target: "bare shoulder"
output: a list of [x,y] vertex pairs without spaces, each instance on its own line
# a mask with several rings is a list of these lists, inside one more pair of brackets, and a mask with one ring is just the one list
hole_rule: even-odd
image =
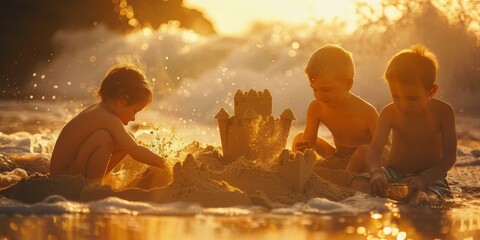
[[80,117],[86,120],[90,119],[93,120],[101,122],[110,122],[113,120],[118,120],[118,117],[117,117],[112,113],[108,111],[103,107],[102,108],[99,104],[95,104],[85,110],[76,117]]
[[81,112],[67,124],[68,128],[73,131],[85,131],[89,132],[93,131],[97,129],[104,129],[113,130],[117,125],[122,124],[119,118],[112,113],[101,107],[97,104],[94,104]]
[[314,99],[310,102],[309,107],[309,109],[313,108],[314,109],[318,109],[322,107],[321,104],[321,102],[319,100],[315,99]]
[[452,106],[448,103],[444,101],[437,98],[432,98],[431,101],[431,105],[435,110],[440,111],[444,111],[448,113],[454,113],[454,110]]
[[394,119],[396,114],[398,113],[396,108],[394,104],[395,103],[388,103],[380,112],[380,118],[383,118]]
[[315,99],[311,101],[308,108],[307,117],[319,117],[321,114],[323,108],[322,104],[319,100]]
[[432,98],[430,101],[430,107],[432,111],[436,114],[439,119],[446,119],[453,118],[455,117],[455,113],[454,109],[450,104],[446,102],[436,98]]
[[352,95],[354,98],[354,106],[362,112],[362,114],[366,114],[369,116],[378,116],[378,113],[376,108],[371,104],[365,100],[358,96],[352,94]]

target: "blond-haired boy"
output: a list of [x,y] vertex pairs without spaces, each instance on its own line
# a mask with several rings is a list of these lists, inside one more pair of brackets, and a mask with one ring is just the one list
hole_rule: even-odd
[[[334,154],[340,157],[344,157],[351,154],[346,170],[352,172],[360,172],[366,168],[365,159],[365,153],[372,139],[376,126],[378,118],[378,114],[375,108],[370,104],[364,100],[350,92],[353,82],[355,69],[353,61],[352,54],[336,44],[327,44],[316,51],[311,57],[306,67],[305,72],[307,76],[315,98],[311,102],[307,111],[306,125],[303,133],[298,134],[294,139],[292,149],[294,151],[302,151],[308,148],[313,148],[320,156],[327,157]],[[334,142],[334,146],[324,139],[317,136],[319,126],[322,122],[330,131]]]
[[[411,203],[415,205],[426,203],[435,205],[441,197],[451,194],[448,184],[445,178],[447,172],[454,164],[456,160],[456,142],[455,117],[453,108],[445,102],[434,97],[439,87],[435,84],[438,65],[435,55],[424,47],[419,45],[399,52],[389,62],[385,74],[385,78],[389,85],[393,101],[381,110],[377,129],[367,154],[367,162],[370,172],[370,178],[355,178],[351,187],[385,197],[390,182],[404,182],[408,184],[412,194]],[[389,163],[386,167],[382,168],[381,163],[381,151],[388,140],[390,132],[392,133],[392,146]]]

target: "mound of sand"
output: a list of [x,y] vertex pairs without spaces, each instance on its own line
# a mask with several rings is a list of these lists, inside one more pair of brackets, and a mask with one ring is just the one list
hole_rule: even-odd
[[0,154],[0,171],[10,171],[16,168],[20,168],[25,170],[29,175],[36,173],[43,174],[48,174],[50,166],[50,161],[47,155],[43,154],[31,153],[20,152],[18,153],[10,153]]
[[39,202],[51,195],[60,195],[69,200],[78,201],[83,190],[86,187],[92,186],[92,182],[81,176],[61,176],[49,177],[48,175],[35,174],[23,179],[11,187],[0,192],[0,195],[27,203],[34,203]]
[[24,178],[27,178],[28,176],[27,172],[23,169],[19,168],[16,168],[11,171],[1,173],[0,176],[0,190],[6,189],[16,184]]
[[279,175],[275,170],[275,166],[272,166],[270,169],[257,161],[251,161],[244,158],[240,158],[227,166],[225,170],[211,177],[219,180],[223,180],[236,187],[237,187],[251,195],[265,194],[273,204],[282,205],[282,204],[289,205],[299,202],[305,202],[314,197],[321,197],[333,200],[341,200],[353,195],[353,191],[349,189],[336,185],[314,174],[307,182],[303,193],[296,191],[290,183]]
[[178,201],[198,203],[205,207],[221,207],[245,205],[253,205],[246,193],[224,181],[220,181],[210,178],[208,169],[206,165],[197,163],[194,157],[190,153],[182,163],[177,163],[173,168],[173,182],[166,187],[147,190],[137,189],[128,189],[121,191],[117,191],[111,188],[94,186],[86,189],[83,193],[81,199],[85,201],[100,199],[109,196],[114,196],[129,200],[150,201],[161,203],[174,202]]
[[[183,162],[177,162],[172,170],[160,169],[153,167],[139,169],[133,170],[137,175],[130,178],[129,184],[120,188],[116,186],[101,186],[93,184],[83,177],[60,176],[51,178],[46,175],[36,174],[22,180],[17,184],[5,190],[1,194],[8,197],[30,203],[40,201],[46,197],[54,194],[63,196],[70,200],[91,201],[113,196],[132,201],[148,201],[162,203],[179,201],[199,203],[205,207],[222,207],[257,204],[268,208],[290,205],[300,202],[306,202],[312,198],[319,197],[337,201],[350,197],[354,192],[350,189],[345,187],[352,177],[340,170],[333,170],[321,167],[321,165],[315,164],[314,172],[306,183],[302,192],[295,188],[289,180],[282,177],[278,172],[278,167],[276,163],[268,166],[262,161],[250,160],[242,157],[232,162],[224,161],[218,151],[218,149],[210,146],[202,147],[197,146],[195,154],[196,158],[191,154],[187,155]],[[114,182],[119,180],[112,175],[110,180]],[[210,165],[216,170],[210,170]]]
[[227,182],[210,178],[208,168],[204,163],[199,165],[192,155],[188,155],[183,163],[176,163],[173,169],[173,174],[174,182],[161,191],[155,192],[154,199],[157,202],[167,202],[180,201],[201,203],[205,207],[215,206],[252,205],[247,194],[241,190],[232,186]]
[[272,202],[284,204],[290,204],[304,200],[301,196],[301,194],[298,194],[290,187],[288,182],[279,176],[276,172],[269,170],[263,165],[257,162],[248,160],[244,158],[239,158],[230,164],[222,171],[213,175],[212,173],[212,178],[225,181],[234,186],[252,195],[257,195],[259,191],[264,193]]

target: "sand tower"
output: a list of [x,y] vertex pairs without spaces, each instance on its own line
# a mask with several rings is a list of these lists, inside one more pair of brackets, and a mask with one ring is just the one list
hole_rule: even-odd
[[268,90],[258,92],[252,89],[247,92],[237,91],[234,97],[234,115],[230,116],[224,108],[221,108],[215,117],[218,121],[224,158],[232,161],[243,155],[246,159],[268,159],[280,153],[281,150],[285,148],[291,123],[296,118],[290,109],[285,109],[278,119],[272,116],[272,96]]
[[314,162],[316,158],[312,149],[308,149],[303,152],[290,153],[289,149],[284,149],[281,153],[278,158],[278,174],[290,183],[295,191],[303,193],[305,184],[307,183],[311,176],[313,172],[313,168]]

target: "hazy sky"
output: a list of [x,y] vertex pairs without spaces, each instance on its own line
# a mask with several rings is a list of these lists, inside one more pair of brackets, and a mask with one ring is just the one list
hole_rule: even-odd
[[[203,11],[207,18],[211,20],[215,25],[216,30],[221,34],[228,35],[236,35],[246,31],[251,23],[257,21],[276,22],[280,21],[294,24],[311,22],[322,19],[329,21],[335,18],[346,21],[349,24],[348,27],[353,28],[355,19],[355,0],[280,0],[203,0],[185,0],[184,3],[187,7],[193,7]],[[379,2],[374,0],[370,2]]]

